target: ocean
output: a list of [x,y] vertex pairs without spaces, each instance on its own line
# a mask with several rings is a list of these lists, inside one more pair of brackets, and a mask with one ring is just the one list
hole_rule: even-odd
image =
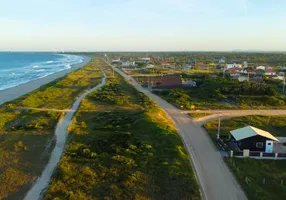
[[41,78],[63,70],[71,68],[72,65],[77,64],[83,62],[83,58],[79,56],[73,55],[60,54],[42,53],[30,53],[0,52],[0,91]]

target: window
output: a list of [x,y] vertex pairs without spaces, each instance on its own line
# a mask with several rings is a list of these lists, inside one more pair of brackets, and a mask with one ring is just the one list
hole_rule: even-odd
[[257,142],[256,144],[256,148],[263,148],[263,142]]
[[271,145],[271,143],[268,143],[268,145]]

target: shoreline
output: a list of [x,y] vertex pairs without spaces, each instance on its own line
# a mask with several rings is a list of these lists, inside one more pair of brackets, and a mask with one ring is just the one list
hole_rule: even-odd
[[0,105],[1,105],[9,101],[11,101],[29,93],[41,87],[42,86],[47,84],[59,78],[63,77],[69,73],[81,68],[86,65],[91,61],[91,57],[83,55],[79,55],[83,58],[83,62],[77,64],[71,65],[71,67],[72,68],[63,70],[36,80],[31,81],[23,84],[0,91]]

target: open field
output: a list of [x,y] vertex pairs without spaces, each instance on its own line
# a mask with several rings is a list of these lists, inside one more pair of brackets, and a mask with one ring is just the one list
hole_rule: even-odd
[[233,159],[226,159],[226,162],[236,176],[239,182],[244,189],[249,199],[250,200],[269,200],[267,199],[275,200],[279,200],[286,199],[286,184],[285,182],[286,178],[286,174],[285,170],[286,166],[286,160],[259,160],[247,158],[248,159],[231,158]]
[[[231,159],[225,159],[226,162],[235,175],[236,175],[237,179],[244,189],[247,195],[250,200],[265,200],[269,199],[277,200],[286,199],[286,183],[285,185],[286,175],[285,171],[286,165],[286,160],[261,160],[251,159],[233,158]],[[221,123],[221,135],[225,136],[230,134],[229,131],[249,125],[251,125],[262,129],[268,131],[275,136],[280,137],[286,137],[286,118],[283,116],[279,117],[279,116],[249,116],[245,117],[239,117],[230,119],[222,120]],[[205,127],[213,140],[216,138],[218,122],[216,121],[205,123]]]
[[28,190],[30,186],[39,175],[48,161],[51,150],[54,145],[54,134],[55,126],[62,114],[61,112],[43,111],[22,109],[23,107],[42,108],[52,108],[65,109],[69,108],[77,96],[89,88],[98,84],[101,80],[102,73],[96,67],[100,61],[96,60],[86,66],[46,85],[33,92],[13,101],[3,104],[0,108],[0,189],[0,199],[22,199],[25,194]]
[[[45,197],[46,200],[57,198],[62,199],[164,199],[200,199],[199,189],[189,159],[182,142],[173,125],[162,111],[149,99],[137,91],[120,76],[116,74],[116,77],[109,78],[107,84],[101,89],[89,95],[82,103],[79,111],[76,115],[73,125],[69,128],[71,136],[65,152]],[[112,70],[106,72],[110,75]]]
[[266,83],[246,82],[238,82],[240,81],[226,78],[213,78],[203,75],[186,75],[182,77],[186,80],[191,80],[196,81],[198,87],[192,88],[181,88],[163,91],[155,91],[154,93],[160,96],[170,103],[184,109],[191,110],[191,107],[195,106],[195,109],[249,109],[254,108],[259,109],[286,108],[286,99],[278,93],[281,89],[281,83],[272,82],[267,84]]
[[[230,119],[221,120],[221,134],[224,135],[229,135],[231,130],[237,129],[246,126],[250,125],[267,131],[271,133],[273,135],[279,137],[286,137],[286,117],[284,116],[253,116],[249,115],[251,116],[242,117],[238,117]],[[204,125],[208,132],[210,133],[211,137],[215,137],[217,133],[218,125],[218,121],[213,121],[209,122]]]

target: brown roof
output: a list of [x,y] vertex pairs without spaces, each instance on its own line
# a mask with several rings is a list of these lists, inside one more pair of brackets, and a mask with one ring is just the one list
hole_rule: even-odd
[[164,75],[166,76],[162,76],[160,87],[177,87],[182,85],[182,83],[181,76],[179,75]]
[[228,69],[229,73],[230,72],[240,71],[241,69],[242,68],[235,67],[233,68]]

